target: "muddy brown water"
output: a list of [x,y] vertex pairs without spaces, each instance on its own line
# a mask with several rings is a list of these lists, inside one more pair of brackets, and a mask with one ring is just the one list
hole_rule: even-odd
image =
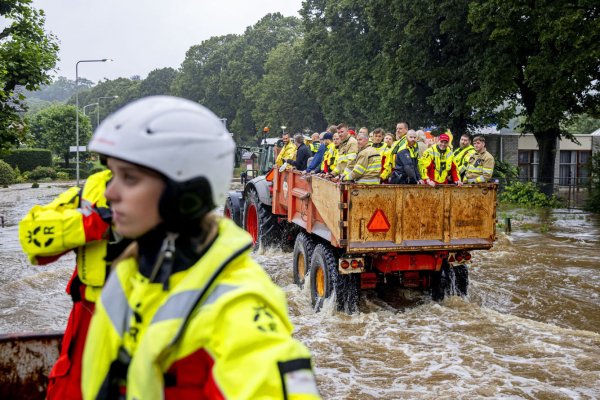
[[[287,293],[292,320],[296,327],[295,336],[309,347],[313,355],[319,388],[325,399],[460,399],[486,398],[503,399],[600,399],[600,220],[595,216],[575,210],[556,210],[541,212],[511,210],[499,212],[499,220],[511,215],[513,232],[509,236],[500,230],[493,250],[476,252],[470,271],[470,295],[465,299],[452,297],[439,304],[430,301],[426,294],[405,290],[378,297],[374,292],[363,292],[359,314],[350,316],[336,312],[329,302],[319,314],[311,310],[308,288],[300,289],[292,283],[291,254],[275,249],[262,250],[254,256]],[[50,201],[68,185],[42,184],[40,189],[32,189],[26,184],[0,189],[0,216],[4,217],[5,225],[0,231],[0,333],[64,329],[71,302],[63,290],[75,264],[71,254],[49,266],[32,266],[21,251],[17,236],[19,220],[33,205]]]

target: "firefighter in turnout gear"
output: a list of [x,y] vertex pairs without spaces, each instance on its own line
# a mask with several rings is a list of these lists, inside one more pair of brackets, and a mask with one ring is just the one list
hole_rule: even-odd
[[356,159],[352,166],[352,170],[343,176],[342,181],[356,181],[357,183],[368,184],[380,184],[379,175],[381,168],[381,157],[378,151],[373,147],[369,145],[369,138],[368,133],[359,132],[356,137],[358,144],[358,154]]
[[89,176],[82,189],[75,187],[64,192],[49,204],[34,206],[19,224],[19,236],[22,247],[32,264],[43,265],[51,263],[74,249],[76,256],[76,267],[66,289],[74,302],[63,337],[60,356],[50,372],[46,399],[81,399],[81,361],[89,324],[94,310],[95,303],[105,282],[111,261],[119,255],[129,241],[119,241],[110,229],[111,214],[104,193],[107,183],[111,178],[111,172],[106,170]]
[[470,157],[475,153],[475,149],[471,144],[471,136],[466,133],[461,136],[459,145],[460,147],[453,152],[453,157],[459,176],[461,180],[463,179],[465,174]]
[[431,186],[438,184],[447,184],[450,180],[454,183],[461,186],[463,182],[459,179],[455,163],[453,161],[452,153],[448,147],[449,139],[448,134],[441,134],[437,143],[425,151],[423,156],[420,160],[419,165],[421,177],[423,181]]
[[340,142],[337,153],[335,166],[331,172],[332,175],[336,177],[343,177],[343,175],[351,172],[349,166],[353,163],[357,156],[358,146],[356,138],[350,135],[346,124],[340,124],[337,129]]
[[133,102],[107,118],[97,129],[90,143],[90,149],[106,156],[113,177],[106,191],[106,198],[110,201],[115,229],[124,236],[136,240],[117,261],[98,302],[90,327],[84,357],[82,384],[84,398],[171,399],[319,399],[309,351],[291,336],[293,328],[289,320],[285,295],[251,257],[252,238],[229,219],[219,218],[211,211],[223,202],[233,172],[234,144],[231,136],[217,117],[207,109],[192,101],[166,96],[155,96]]
[[475,152],[470,156],[463,181],[467,183],[484,183],[492,178],[495,161],[493,156],[486,150],[485,139],[483,136],[476,136],[473,141]]

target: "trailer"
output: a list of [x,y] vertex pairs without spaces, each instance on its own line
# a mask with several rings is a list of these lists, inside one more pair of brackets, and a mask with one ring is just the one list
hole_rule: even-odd
[[466,295],[468,290],[468,272],[473,250],[490,250],[496,238],[497,183],[458,186],[452,185],[366,185],[351,183],[336,183],[319,176],[274,169],[265,175],[248,182],[242,192],[231,192],[227,204],[237,203],[237,211],[226,209],[226,215],[237,215],[236,222],[252,235],[256,247],[276,244],[293,245],[292,271],[295,283],[302,286],[309,281],[313,308],[319,311],[325,299],[334,296],[338,309],[351,313],[357,310],[360,290],[404,287],[430,291],[433,300],[442,300],[446,294]]

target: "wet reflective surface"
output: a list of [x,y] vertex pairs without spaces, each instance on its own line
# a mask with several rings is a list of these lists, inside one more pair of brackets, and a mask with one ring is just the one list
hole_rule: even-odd
[[[507,235],[499,228],[499,239],[491,251],[474,253],[474,262],[470,271],[470,295],[465,299],[451,297],[440,304],[432,302],[427,294],[405,290],[377,297],[374,292],[363,292],[359,314],[351,316],[335,312],[333,304],[327,304],[318,315],[311,308],[308,288],[300,289],[292,281],[291,254],[274,249],[262,250],[255,257],[286,292],[297,337],[309,347],[313,354],[320,391],[325,399],[489,398],[528,399],[600,399],[600,221],[597,217],[577,211],[561,210],[538,212],[509,210],[497,213],[501,224],[506,216],[511,216],[512,233]],[[17,237],[18,221],[32,205],[49,201],[66,187],[42,187],[30,190],[27,184],[0,190],[0,213],[5,219],[5,227],[0,230],[0,333],[63,329],[70,307],[70,300],[63,290],[73,269],[74,258],[70,255],[49,266],[32,266],[21,252]]]

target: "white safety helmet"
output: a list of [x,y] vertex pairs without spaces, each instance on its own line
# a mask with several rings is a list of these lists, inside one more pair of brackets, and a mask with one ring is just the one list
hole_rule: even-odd
[[143,166],[161,173],[169,180],[184,187],[189,183],[199,178],[208,182],[212,198],[211,209],[223,202],[233,174],[234,154],[235,145],[230,134],[217,116],[207,108],[189,100],[167,96],[151,96],[133,102],[107,117],[96,130],[89,144],[89,150],[105,155]]

